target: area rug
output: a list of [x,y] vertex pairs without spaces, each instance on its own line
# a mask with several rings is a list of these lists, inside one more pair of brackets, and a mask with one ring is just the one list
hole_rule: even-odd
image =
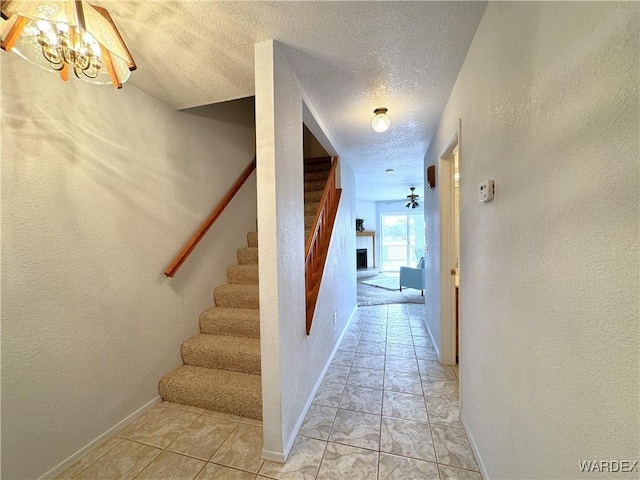
[[358,303],[359,306],[409,303],[424,304],[424,298],[419,290],[407,288],[400,292],[397,288],[394,290],[390,290],[377,286],[370,285],[363,282],[370,282],[374,280],[381,280],[383,276],[392,281],[394,285],[399,285],[398,275],[381,274],[375,277],[359,279],[357,287]]
[[388,290],[395,291],[399,290],[399,279],[398,275],[388,275],[382,274],[362,281],[363,285],[364,284],[381,288]]

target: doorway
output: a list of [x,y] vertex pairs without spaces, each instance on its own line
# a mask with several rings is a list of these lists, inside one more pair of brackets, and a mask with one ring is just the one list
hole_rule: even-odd
[[440,215],[440,247],[441,321],[441,338],[440,361],[443,365],[456,365],[461,352],[464,347],[461,334],[464,330],[464,320],[459,307],[464,294],[460,287],[463,282],[463,262],[460,253],[460,201],[459,188],[461,176],[461,120],[459,119],[450,141],[440,154],[438,162],[438,174]]
[[381,229],[381,271],[386,272],[399,272],[401,266],[411,266],[415,267],[419,261],[424,255],[424,218],[423,214],[382,214],[380,223]]
[[460,215],[459,180],[460,176],[459,169],[459,149],[457,145],[453,153],[454,159],[454,174],[453,178],[454,200],[454,232],[455,260],[455,273],[454,277],[455,295],[455,340],[456,344],[455,351],[455,359],[457,364],[459,360],[459,284],[460,264],[459,260],[460,250],[460,238],[459,234],[460,230]]

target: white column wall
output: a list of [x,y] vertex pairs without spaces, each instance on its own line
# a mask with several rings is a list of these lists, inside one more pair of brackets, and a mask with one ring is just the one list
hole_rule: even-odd
[[355,249],[355,208],[353,172],[343,162],[340,174],[343,195],[330,248],[311,333],[306,336],[305,306],[302,119],[304,91],[277,43],[271,40],[255,45],[257,154],[258,158],[257,179],[260,273],[262,372],[263,377],[264,457],[283,461],[290,449],[326,365],[356,305],[356,283],[353,256]]

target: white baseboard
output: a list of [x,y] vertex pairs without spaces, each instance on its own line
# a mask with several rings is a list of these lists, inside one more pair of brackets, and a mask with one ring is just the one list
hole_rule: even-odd
[[140,408],[119,422],[114,426],[102,434],[62,462],[48,472],[41,476],[39,480],[46,480],[54,478],[75,463],[89,452],[112,436],[128,424],[148,411],[154,406],[162,401],[161,396],[157,396]]
[[490,480],[488,473],[481,457],[476,443],[467,423],[462,410],[461,410],[460,414],[460,418],[470,443],[471,447],[476,459],[481,473],[484,480]]
[[262,449],[262,459],[269,460],[280,463],[285,463],[296,439],[299,431],[310,408],[314,399],[318,389],[322,382],[326,373],[329,368],[334,357],[343,338],[347,331],[357,309],[357,304],[353,309],[338,340],[335,345],[333,350],[326,363],[304,407],[302,412],[297,421],[292,434],[284,448],[283,454]]
[[261,456],[263,460],[272,461],[272,462],[281,463],[285,463],[286,459],[285,455],[282,453],[269,451],[264,449],[263,448]]
[[423,322],[426,328],[432,343],[438,359],[440,360],[440,351],[432,333],[426,320],[426,318],[423,318]]

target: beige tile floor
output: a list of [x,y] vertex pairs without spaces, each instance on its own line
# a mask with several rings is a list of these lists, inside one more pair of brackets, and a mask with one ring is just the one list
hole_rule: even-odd
[[404,304],[363,307],[358,309],[313,401],[285,465],[261,460],[262,433],[261,422],[166,402],[159,404],[91,452],[57,478],[63,479],[158,479],[299,480],[443,480],[448,479],[483,480],[459,418],[457,369],[439,365],[423,322],[425,305]]

